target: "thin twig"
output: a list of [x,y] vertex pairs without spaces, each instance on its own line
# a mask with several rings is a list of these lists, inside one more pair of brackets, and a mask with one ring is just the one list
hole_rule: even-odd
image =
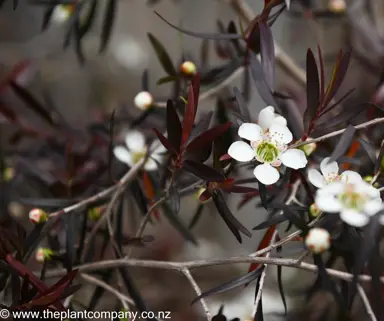
[[[300,142],[297,143],[290,146],[289,148],[295,148],[312,143],[318,142],[343,134],[346,130],[348,128],[343,128],[345,129],[338,130],[322,136],[312,139],[307,139],[306,141]],[[376,118],[367,122],[354,126],[355,129],[363,129],[377,124],[384,123],[384,117],[380,118]]]
[[135,305],[134,301],[133,300],[106,283],[99,279],[90,275],[85,273],[81,273],[80,275],[85,281],[89,283],[100,287],[111,293],[117,297],[120,301],[123,301],[128,303],[133,306]]
[[[195,292],[197,296],[201,296],[202,293],[200,288],[193,277],[188,268],[183,268],[181,271],[186,277],[189,281],[195,291]],[[200,300],[199,300],[203,308],[208,321],[210,321],[212,317],[212,316],[209,309],[207,304],[204,298],[200,298]]]
[[[261,277],[260,276],[259,287],[258,292],[255,300],[254,307],[252,315],[255,318],[258,308],[259,305],[261,300],[263,287],[267,269],[268,265],[265,265]],[[277,232],[276,229],[271,239],[272,240],[271,244],[272,243],[275,241],[277,234]],[[267,252],[266,258],[269,258],[271,253],[270,251],[268,254]]]
[[366,309],[368,315],[371,319],[373,321],[377,321],[377,319],[374,313],[368,298],[363,288],[360,284],[357,284],[357,289],[364,305]]

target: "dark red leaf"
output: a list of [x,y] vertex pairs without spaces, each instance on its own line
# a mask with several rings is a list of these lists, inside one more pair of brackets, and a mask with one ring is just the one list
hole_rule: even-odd
[[192,78],[191,81],[192,87],[193,89],[194,101],[195,115],[197,109],[199,100],[200,84],[200,73],[196,73]]
[[11,80],[10,85],[15,94],[31,109],[37,114],[51,125],[56,125],[50,113],[46,110],[44,106],[41,105],[33,95],[24,88],[19,85],[15,82]]
[[0,114],[2,114],[7,120],[11,122],[12,120],[13,122],[17,121],[17,117],[13,110],[12,110],[4,105],[3,103],[0,103]]
[[229,129],[232,124],[233,123],[229,122],[228,123],[220,125],[217,126],[208,130],[201,134],[197,137],[191,142],[187,145],[186,149],[188,152],[192,152],[204,147],[212,143],[217,137],[221,135]]
[[307,107],[304,114],[304,128],[307,132],[310,123],[315,117],[318,109],[320,100],[320,96],[319,79],[318,70],[315,58],[311,49],[308,49],[307,53],[306,68],[307,82],[306,86],[307,100]]
[[[276,225],[273,225],[267,230],[264,236],[258,246],[257,251],[261,250],[267,247],[271,244],[272,240],[272,238],[276,229]],[[250,266],[248,273],[249,272],[256,270],[260,265],[260,263],[252,263]]]
[[354,138],[356,131],[355,127],[351,125],[349,125],[342,135],[339,141],[331,155],[329,161],[330,162],[336,161],[338,159],[346,153]]
[[275,87],[275,57],[274,42],[271,30],[267,24],[263,22],[259,22],[261,51],[260,52],[261,60],[261,64],[263,69],[265,80],[270,90],[274,93]]
[[217,190],[212,194],[212,198],[220,215],[229,228],[235,236],[239,243],[243,243],[242,242],[241,236],[239,232],[240,231],[245,235],[249,237],[253,237],[250,231],[239,222],[236,218],[231,212],[227,205],[221,192]]
[[173,148],[173,147],[167,138],[166,138],[155,128],[153,128],[153,130],[159,139],[162,144],[168,151],[172,153],[176,153],[176,152]]
[[184,117],[183,124],[182,136],[181,145],[184,146],[190,136],[195,118],[196,105],[195,107],[194,89],[192,83],[189,87],[189,91],[187,105],[185,111]]
[[153,47],[156,52],[158,58],[165,72],[170,76],[176,76],[177,74],[172,61],[165,48],[159,40],[154,36],[150,33],[146,33]]
[[221,173],[215,169],[207,165],[200,163],[195,162],[191,160],[185,160],[182,164],[184,169],[196,176],[204,180],[209,181],[218,182],[223,181],[225,180],[225,176]]
[[323,98],[325,88],[325,84],[324,67],[324,63],[322,53],[320,46],[318,46],[318,52],[320,67],[320,100],[324,99]]
[[351,51],[349,51],[341,58],[339,57],[333,72],[331,81],[328,88],[323,106],[325,107],[333,98],[337,92],[341,85],[344,79],[348,69],[351,56]]
[[199,196],[199,200],[202,202],[206,201],[212,197],[212,196],[208,190],[206,190]]
[[182,129],[180,120],[174,107],[172,100],[168,100],[167,103],[167,129],[168,139],[174,150],[178,152],[180,151],[182,133]]

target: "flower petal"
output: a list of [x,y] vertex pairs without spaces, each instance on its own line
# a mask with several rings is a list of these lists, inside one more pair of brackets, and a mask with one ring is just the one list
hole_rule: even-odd
[[366,225],[369,221],[369,220],[368,216],[367,216],[362,213],[355,210],[349,209],[343,209],[340,213],[340,218],[346,223],[351,226],[358,227],[362,227]]
[[318,190],[317,189],[317,194],[326,194],[336,196],[344,192],[346,186],[343,182],[337,181],[336,182],[332,182],[327,185],[324,187]]
[[302,150],[296,149],[288,149],[279,156],[280,159],[284,165],[290,168],[296,169],[303,168],[307,165],[307,159],[304,152]]
[[380,198],[380,191],[376,188],[372,186],[368,183],[364,181],[360,181],[359,183],[353,185],[357,186],[356,187],[356,191],[359,193],[364,193],[368,195],[369,197],[373,199]]
[[257,141],[261,139],[262,139],[263,130],[262,129],[259,125],[251,123],[244,123],[239,127],[238,134],[239,136],[250,141]]
[[269,164],[261,164],[256,167],[254,171],[254,174],[258,181],[265,185],[269,185],[273,184],[277,182],[280,176],[280,175],[277,169],[273,167]]
[[318,208],[323,211],[331,213],[336,213],[341,211],[342,209],[342,205],[340,201],[331,195],[329,194],[323,194],[319,193],[321,194],[317,194],[315,198],[315,202]]
[[329,163],[328,162],[330,158],[328,157],[322,160],[320,164],[320,168],[321,172],[326,180],[329,181],[329,178],[333,178],[335,174],[336,175],[337,175],[339,171],[339,167],[336,161]]
[[158,164],[156,163],[157,159],[156,158],[156,162],[153,158],[148,158],[145,164],[144,165],[144,169],[147,171],[154,171],[158,169]]
[[133,161],[131,153],[127,150],[127,148],[120,146],[116,146],[113,150],[113,152],[115,156],[118,160],[131,166],[133,165]]
[[246,162],[250,161],[255,158],[255,152],[250,145],[242,141],[238,141],[233,143],[232,143],[228,150],[228,154],[233,158],[238,161],[242,162]]
[[264,130],[266,130],[270,128],[275,119],[274,107],[270,106],[268,106],[261,110],[258,116],[258,123],[260,127]]
[[322,175],[318,170],[314,169],[310,169],[308,172],[308,178],[311,183],[318,188],[322,188],[326,186],[326,182],[323,176]]
[[384,208],[384,204],[380,198],[377,198],[367,202],[364,206],[364,211],[367,215],[371,216],[374,215]]
[[291,132],[288,128],[288,127],[281,125],[277,123],[273,123],[269,129],[270,134],[271,138],[277,142],[279,144],[285,145],[289,143],[293,140],[293,136]]
[[283,118],[285,117],[279,115],[277,116],[275,115],[274,123],[276,123],[283,126],[287,126],[287,122],[286,118]]
[[135,130],[132,130],[127,133],[125,137],[125,142],[129,150],[129,151],[136,152],[140,152],[145,151],[146,145],[145,138],[143,134],[139,131]]
[[361,175],[356,172],[347,170],[349,171],[344,171],[341,175],[341,180],[346,183],[357,184],[359,184],[362,180],[362,179]]

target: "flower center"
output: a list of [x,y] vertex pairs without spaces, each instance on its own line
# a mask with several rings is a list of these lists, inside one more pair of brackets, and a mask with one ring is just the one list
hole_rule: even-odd
[[256,159],[260,162],[267,163],[272,163],[278,158],[279,152],[278,148],[273,144],[270,142],[266,142],[264,141],[256,147],[255,151],[256,155]]
[[146,153],[147,152],[142,151],[144,152],[133,152],[132,155],[133,163],[136,164],[142,159],[145,157]]
[[328,183],[335,182],[335,181],[339,181],[341,180],[341,176],[336,173],[332,173],[334,172],[330,173],[329,173],[325,178]]
[[342,203],[346,208],[358,210],[362,210],[367,199],[367,197],[365,194],[356,192],[352,186],[347,186],[344,192],[345,193],[339,194],[339,198]]

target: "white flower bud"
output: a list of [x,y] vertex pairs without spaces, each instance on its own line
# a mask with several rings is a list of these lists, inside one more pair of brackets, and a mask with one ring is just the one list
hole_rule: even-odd
[[312,228],[307,235],[305,239],[305,244],[308,249],[312,252],[318,254],[323,252],[329,249],[331,244],[331,237],[328,231],[322,228]]
[[3,178],[5,182],[7,182],[11,180],[12,180],[15,175],[15,171],[12,167],[8,167],[4,169]]
[[38,248],[36,252],[35,253],[35,257],[36,261],[40,263],[44,263],[44,261],[49,260],[51,259],[55,252],[47,248]]
[[29,217],[30,221],[34,224],[38,224],[46,222],[48,217],[46,212],[40,209],[36,208],[33,208],[29,213]]
[[69,5],[57,5],[54,10],[52,14],[51,19],[52,21],[58,24],[66,22],[70,17],[73,11],[74,7],[75,6]]
[[[314,142],[300,146],[299,149],[300,149],[304,152],[307,157],[311,155],[316,149],[317,148],[317,144]],[[309,136],[308,139],[311,139]]]
[[344,12],[346,8],[346,4],[345,0],[330,0],[328,3],[328,8],[331,12],[336,13],[342,13]]
[[134,103],[136,107],[142,110],[146,110],[151,107],[154,101],[152,96],[149,92],[143,91],[136,95],[134,99]]
[[186,61],[182,63],[180,67],[180,72],[188,76],[190,76],[196,74],[197,70],[196,66],[193,62],[189,61]]
[[317,207],[316,203],[314,203],[310,205],[309,210],[311,216],[313,217],[317,217],[321,212],[321,210]]

